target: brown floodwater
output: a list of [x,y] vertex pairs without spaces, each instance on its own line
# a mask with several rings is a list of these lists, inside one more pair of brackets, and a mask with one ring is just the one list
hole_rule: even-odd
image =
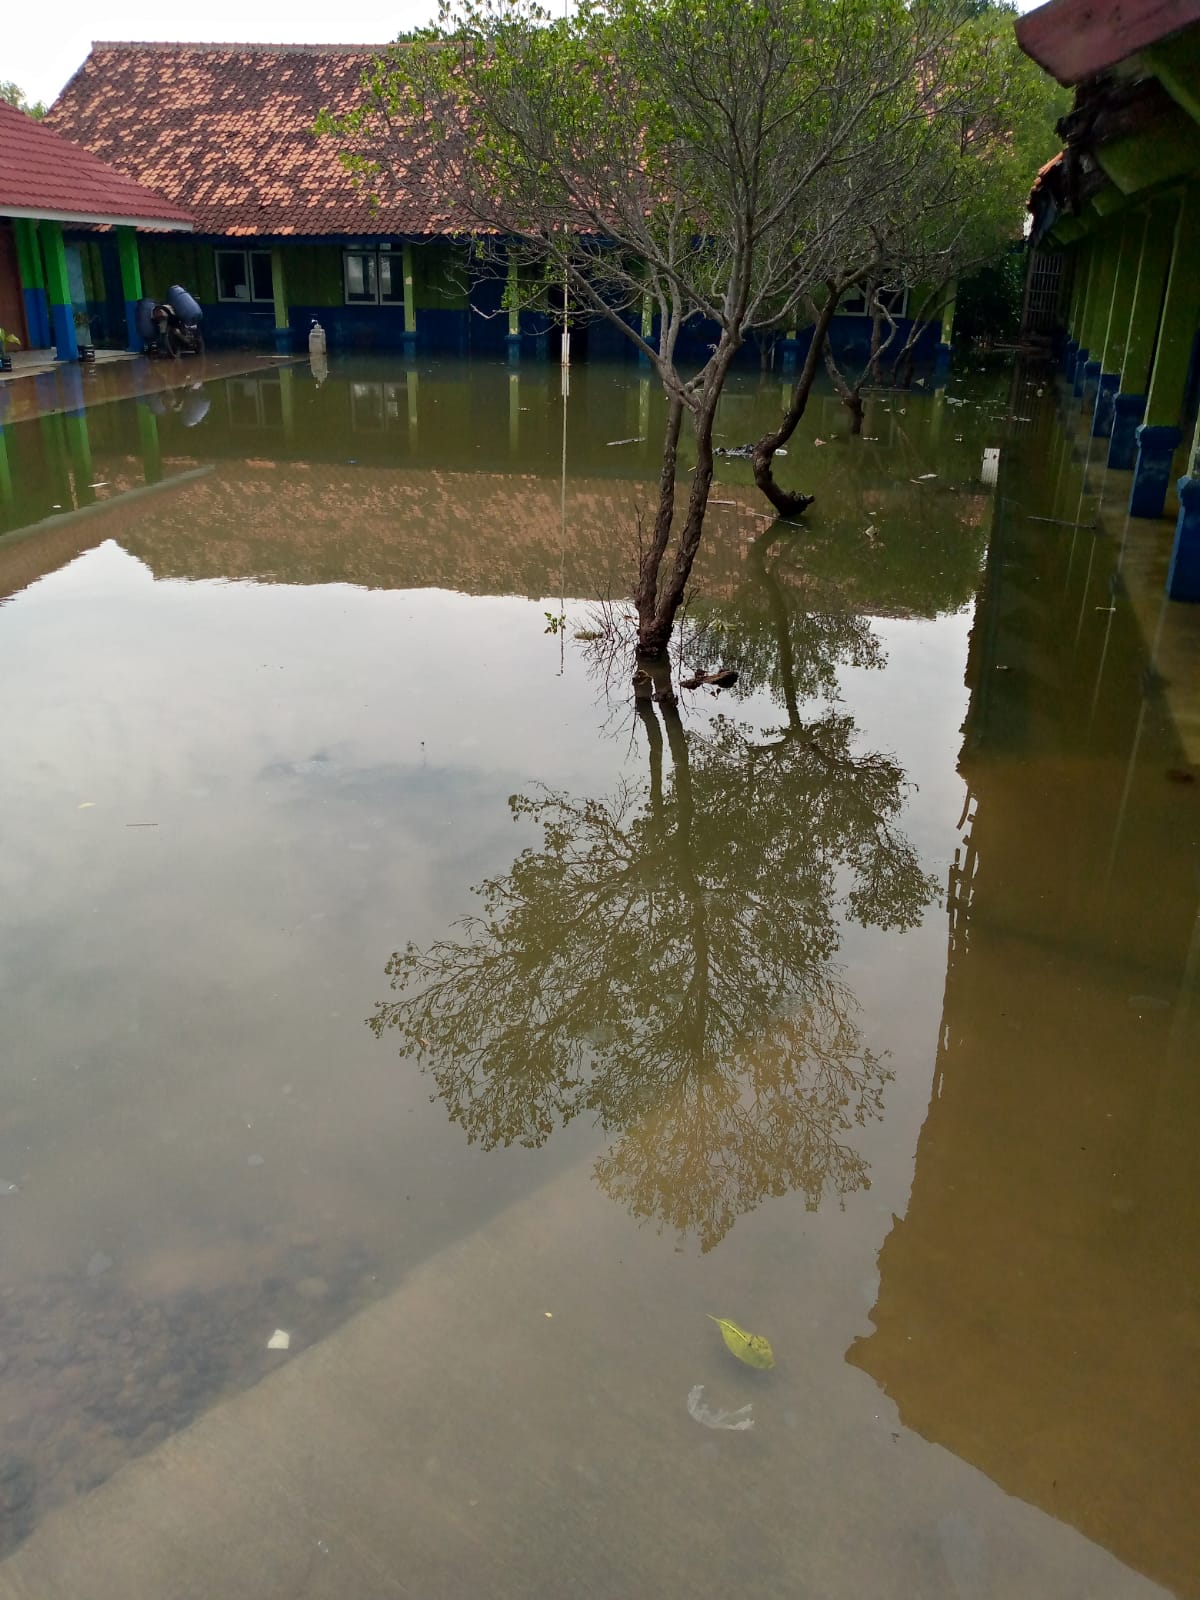
[[[638,367],[577,366],[564,406],[557,366],[354,359],[216,378],[0,428],[0,1589],[42,1539],[64,1549],[102,1484],[138,1500],[139,1468],[174,1438],[178,1464],[217,1416],[283,1434],[279,1371],[394,1310],[414,1349],[396,1368],[396,1404],[417,1433],[420,1327],[430,1304],[464,1304],[433,1442],[412,1446],[429,1514],[468,1503],[487,1537],[407,1551],[364,1512],[329,1594],[1050,1597],[1200,1596],[1195,1440],[1200,1436],[1200,772],[1177,724],[1200,690],[1165,676],[1125,586],[1123,525],[1083,478],[1084,436],[1050,382],[981,369],[871,400],[861,440],[831,394],[818,393],[778,475],[818,496],[802,527],[771,521],[741,460],[720,461],[705,546],[674,652],[683,673],[737,669],[735,688],[681,691],[679,708],[631,702],[624,599],[653,482],[662,402]],[[749,441],[776,415],[785,380],[755,373],[733,379],[717,424],[726,449]],[[569,1343],[565,1369],[518,1359],[498,1331],[514,1308]],[[707,1312],[770,1339],[772,1371],[739,1366]],[[262,1527],[255,1593],[326,1593],[300,1584]],[[539,1461],[520,1516],[486,1497]],[[392,1589],[353,1576],[364,1542],[390,1563]],[[88,1548],[98,1596],[118,1569],[103,1540]],[[336,1564],[342,1527],[333,1515],[313,1548]],[[363,1421],[361,1505],[378,1469]]]

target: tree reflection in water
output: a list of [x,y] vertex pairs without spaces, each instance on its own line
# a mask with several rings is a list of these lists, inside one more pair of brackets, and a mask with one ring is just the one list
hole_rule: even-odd
[[[524,850],[507,873],[478,885],[481,908],[445,940],[395,953],[386,968],[398,993],[367,1020],[377,1036],[395,1028],[404,1053],[417,1058],[472,1143],[541,1146],[559,1124],[586,1112],[617,1138],[594,1168],[600,1185],[637,1215],[697,1236],[707,1251],[766,1196],[801,1191],[809,1207],[869,1185],[866,1161],[850,1140],[853,1129],[879,1114],[888,1067],[861,1041],[854,999],[835,966],[842,916],[887,929],[915,925],[936,889],[897,824],[906,788],[903,770],[888,756],[856,750],[854,721],[834,708],[806,722],[786,687],[787,726],[761,741],[729,717],[717,717],[705,732],[687,731],[674,704],[638,703],[650,761],[646,784],[625,783],[606,799],[580,799],[550,791],[511,799],[513,813],[541,826],[541,847]],[[824,621],[821,647],[855,653],[862,647],[861,619],[847,618],[843,638]],[[784,626],[783,652],[792,658],[797,630]],[[798,676],[794,661],[779,664],[789,689]]]

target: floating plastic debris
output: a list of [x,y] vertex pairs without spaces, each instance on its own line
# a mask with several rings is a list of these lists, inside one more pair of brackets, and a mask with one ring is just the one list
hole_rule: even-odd
[[267,1350],[288,1350],[290,1346],[290,1335],[286,1330],[276,1329],[268,1341]]
[[696,1385],[689,1392],[687,1400],[688,1411],[692,1418],[706,1427],[719,1430],[740,1431],[751,1429],[754,1425],[751,1413],[753,1404],[748,1404],[732,1412],[722,1410],[712,1411],[703,1403],[704,1385]]

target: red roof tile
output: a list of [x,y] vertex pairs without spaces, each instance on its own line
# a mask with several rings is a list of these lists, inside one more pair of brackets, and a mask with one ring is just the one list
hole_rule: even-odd
[[62,135],[64,130],[56,131],[4,102],[0,102],[0,213],[27,214],[67,221],[155,223],[161,226],[186,227],[192,222],[187,212]]
[[53,106],[48,122],[130,175],[155,186],[192,212],[199,232],[236,235],[421,234],[464,231],[469,225],[433,189],[415,146],[414,159],[380,182],[378,207],[342,167],[335,138],[318,138],[311,129],[321,110],[344,113],[362,102],[362,73],[386,46],[309,46],[98,42]]

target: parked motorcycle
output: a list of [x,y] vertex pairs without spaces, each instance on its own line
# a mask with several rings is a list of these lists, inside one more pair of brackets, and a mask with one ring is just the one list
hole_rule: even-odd
[[181,285],[172,285],[160,302],[148,296],[140,301],[137,310],[137,325],[147,353],[176,359],[185,352],[201,356],[205,350],[202,328],[203,312],[194,297]]

